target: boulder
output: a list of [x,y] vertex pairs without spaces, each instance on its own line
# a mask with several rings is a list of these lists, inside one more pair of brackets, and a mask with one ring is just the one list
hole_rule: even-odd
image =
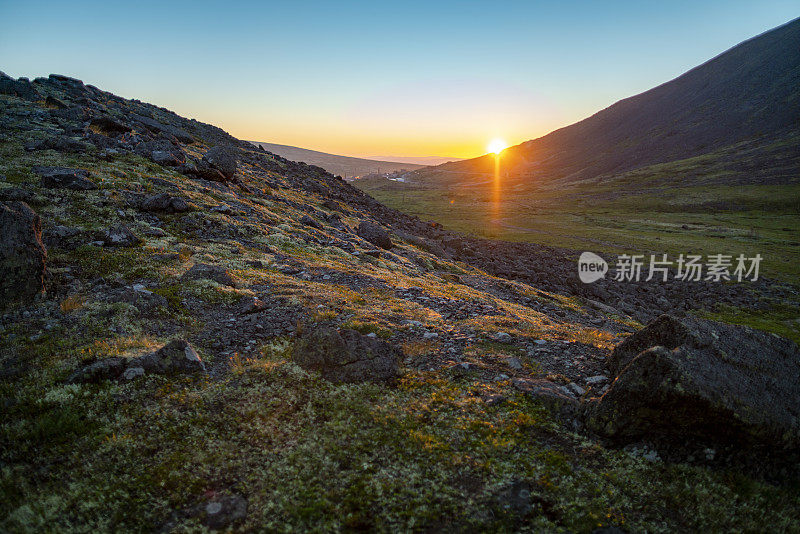
[[362,221],[358,226],[356,230],[357,235],[376,246],[387,250],[391,249],[393,245],[389,234],[379,225],[366,221]]
[[512,385],[518,390],[540,402],[552,412],[559,417],[570,421],[578,415],[579,407],[579,403],[572,392],[568,388],[545,379],[537,379],[515,378],[512,381]]
[[129,362],[127,368],[142,368],[147,373],[170,375],[177,374],[188,374],[206,371],[204,364],[195,350],[186,340],[174,340],[155,352],[134,359]]
[[319,229],[323,229],[322,224],[308,215],[303,215],[300,220],[301,224],[315,228]]
[[191,267],[181,278],[183,280],[196,280],[205,279],[214,281],[222,285],[236,287],[236,281],[226,268],[214,265],[199,263]]
[[213,147],[207,151],[203,157],[203,160],[219,171],[228,180],[233,179],[237,166],[237,157],[235,148],[220,145]]
[[151,153],[150,158],[154,163],[164,166],[177,167],[185,163],[185,157],[181,157],[179,153],[161,150],[156,150]]
[[242,495],[233,495],[217,497],[203,507],[201,518],[202,524],[212,530],[219,530],[228,529],[244,520],[247,515],[248,501]]
[[746,327],[734,326],[692,317],[679,318],[664,315],[621,343],[610,356],[610,368],[618,375],[602,398],[589,404],[586,411],[588,427],[618,442],[630,442],[646,438],[680,445],[686,442],[717,444],[742,449],[773,449],[800,452],[800,349],[791,341]]
[[184,212],[189,210],[189,204],[185,199],[178,197],[174,197],[166,193],[158,193],[144,199],[141,204],[141,209],[148,212],[165,212],[169,213],[180,212]]
[[393,380],[397,376],[400,353],[395,347],[380,339],[365,336],[354,330],[344,329],[338,331],[334,328],[320,327],[305,333],[294,346],[292,357],[304,369],[320,372],[323,378],[335,383],[386,382]]
[[98,188],[92,181],[88,179],[89,172],[83,169],[43,166],[33,166],[32,171],[41,177],[41,186],[47,188],[63,188],[77,190],[90,190]]
[[4,73],[0,72],[0,94],[3,94],[15,96],[28,100],[38,100],[41,96],[29,80],[21,78],[19,80],[15,80]]
[[103,239],[106,246],[123,247],[131,247],[137,245],[142,241],[140,237],[135,234],[127,225],[121,224],[116,224],[108,229],[105,234]]
[[47,253],[41,238],[41,222],[39,217],[25,202],[11,201],[9,202],[0,202],[0,307],[12,302],[27,301],[43,292]]

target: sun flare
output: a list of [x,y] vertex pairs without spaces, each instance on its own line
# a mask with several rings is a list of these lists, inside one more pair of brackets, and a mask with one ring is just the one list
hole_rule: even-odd
[[507,143],[503,139],[495,138],[488,143],[487,147],[487,151],[496,154],[498,154],[508,147]]

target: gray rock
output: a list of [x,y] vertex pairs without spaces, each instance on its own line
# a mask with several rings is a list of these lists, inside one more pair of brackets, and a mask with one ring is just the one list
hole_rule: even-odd
[[128,367],[122,374],[123,378],[127,380],[132,380],[140,376],[144,376],[145,372],[144,368],[140,367]]
[[186,340],[174,340],[155,352],[134,359],[129,362],[128,368],[140,367],[146,372],[169,375],[176,374],[188,374],[206,371],[204,364],[192,346]]
[[595,376],[587,377],[583,382],[588,386],[594,386],[602,384],[609,380],[607,376],[603,375],[597,375]]
[[512,369],[516,370],[520,370],[524,367],[522,363],[518,358],[514,357],[510,357],[506,359],[506,361],[507,365]]
[[319,222],[307,215],[303,215],[300,220],[301,223],[305,225],[313,227],[314,228],[321,229],[324,227]]
[[579,397],[584,395],[586,392],[586,390],[577,384],[573,382],[572,382],[567,385],[567,386],[570,391]]
[[127,225],[121,224],[116,224],[107,230],[104,237],[104,243],[106,246],[121,247],[130,247],[138,245],[142,241],[140,237],[135,234]]
[[116,357],[109,358],[91,363],[78,369],[67,379],[67,383],[96,383],[102,380],[116,380],[121,379],[132,380],[147,373],[164,375],[191,374],[206,371],[204,364],[196,352],[186,340],[174,340],[155,352],[131,359]]
[[387,382],[394,379],[398,372],[398,362],[401,356],[398,350],[385,341],[365,336],[353,330],[344,329],[340,331],[332,328],[317,328],[305,334],[298,340],[293,350],[293,359],[304,369],[321,372],[322,377],[334,383],[379,382]]
[[159,193],[148,197],[142,201],[141,208],[142,210],[150,212],[165,212],[170,213],[189,211],[189,204],[185,199],[172,196],[166,193]]
[[502,343],[511,343],[513,339],[511,335],[505,332],[497,332],[491,337],[496,341]]
[[41,179],[41,186],[47,188],[63,188],[77,190],[92,190],[98,188],[92,181],[88,179],[89,172],[82,169],[42,166],[35,166],[31,169],[35,174],[39,175]]
[[167,140],[159,139],[160,140],[140,142],[136,145],[135,152],[138,154],[148,158],[155,163],[163,166],[178,167],[182,165],[186,162],[186,155],[179,146]]
[[570,418],[576,416],[578,412],[579,404],[572,394],[564,387],[544,379],[534,379],[514,378],[511,383],[516,389],[543,403],[547,407],[558,415]]
[[0,94],[15,96],[31,101],[38,100],[41,96],[34,86],[26,79],[21,78],[16,80],[4,74],[0,78]]
[[618,346],[610,357],[610,367],[619,374],[604,396],[587,407],[587,422],[594,431],[620,442],[630,442],[644,438],[681,443],[689,441],[733,445],[740,449],[761,448],[799,452],[800,447],[800,349],[791,341],[745,327],[734,326],[691,317],[681,318],[662,316]]
[[237,156],[235,148],[220,145],[213,147],[207,151],[202,159],[219,171],[223,175],[225,179],[231,180],[236,172],[237,164]]
[[181,158],[179,155],[172,151],[156,150],[151,153],[150,158],[154,163],[165,166],[177,167],[185,163],[185,158]]
[[393,245],[389,234],[380,226],[368,221],[362,221],[358,226],[356,230],[357,235],[376,246],[387,250],[391,249]]
[[90,125],[93,128],[100,131],[105,134],[117,134],[129,132],[133,129],[126,124],[115,118],[108,115],[101,115],[91,120]]
[[41,222],[39,217],[25,202],[14,201],[10,202],[0,202],[0,308],[14,302],[27,302],[44,291],[44,282],[46,267],[47,252],[42,242],[41,233]]
[[205,505],[201,520],[202,524],[212,530],[220,530],[229,528],[244,520],[247,515],[248,501],[240,495],[222,496]]

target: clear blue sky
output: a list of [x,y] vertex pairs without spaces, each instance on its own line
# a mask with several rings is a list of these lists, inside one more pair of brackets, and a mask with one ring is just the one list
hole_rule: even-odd
[[683,2],[656,1],[594,2],[293,2],[197,1],[56,2],[0,0],[0,69],[13,76],[38,77],[54,72],[73,76],[118,94],[165,106],[181,114],[221,126],[238,137],[363,156],[426,155],[474,156],[483,153],[487,140],[497,136],[515,144],[580,119],[618,100],[665,82],[743,40],[800,16],[800,0]]

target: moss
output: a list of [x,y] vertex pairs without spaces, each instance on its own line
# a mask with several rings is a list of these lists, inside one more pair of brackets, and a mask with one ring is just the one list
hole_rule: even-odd
[[374,334],[381,338],[387,339],[391,337],[393,333],[392,330],[374,322],[364,322],[353,320],[342,323],[342,328],[347,328],[358,331],[363,334]]
[[86,277],[112,277],[117,275],[129,280],[151,276],[155,270],[146,260],[147,253],[143,250],[134,248],[128,249],[110,249],[89,245],[84,245],[64,254],[63,263],[78,264]]
[[703,317],[728,323],[749,326],[756,329],[774,333],[792,340],[800,345],[800,308],[783,303],[773,302],[761,310],[746,309],[722,304],[717,305],[714,310],[700,313]]

